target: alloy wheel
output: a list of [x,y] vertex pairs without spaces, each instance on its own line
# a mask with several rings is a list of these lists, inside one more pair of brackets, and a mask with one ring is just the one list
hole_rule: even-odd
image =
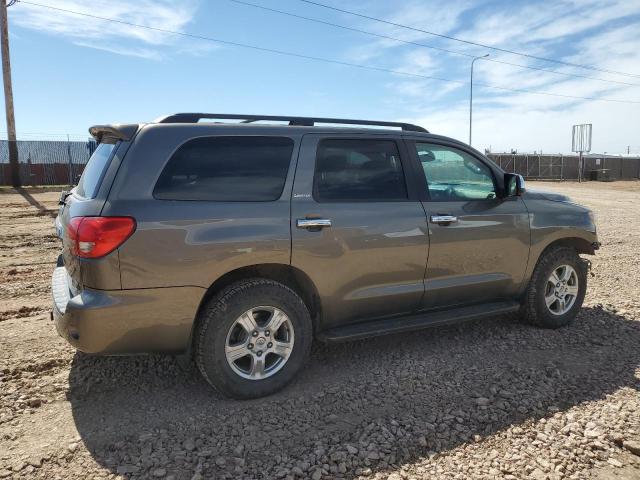
[[553,270],[546,283],[545,292],[545,303],[550,312],[555,315],[562,315],[569,311],[573,306],[577,298],[579,289],[578,277],[577,273],[573,267],[569,265],[561,265]]
[[227,335],[225,345],[225,355],[228,363],[234,372],[243,378],[251,380],[261,380],[272,376],[284,367],[292,352],[294,343],[294,330],[290,318],[281,310],[272,306],[259,306],[247,310],[234,321]]

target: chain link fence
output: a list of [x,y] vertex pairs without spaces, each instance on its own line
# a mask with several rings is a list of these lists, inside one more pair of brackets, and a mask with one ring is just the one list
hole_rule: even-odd
[[[71,185],[76,183],[91,155],[96,147],[96,142],[89,139],[81,141],[17,140],[16,144],[21,184],[27,186],[50,185]],[[487,155],[505,171],[521,174],[526,178],[556,180],[578,180],[578,156],[572,155],[515,154],[499,153],[491,153]],[[640,179],[640,158],[624,157],[602,157],[588,156],[583,159],[582,178],[588,180],[593,170],[606,170],[609,179]],[[9,161],[9,141],[0,139],[0,185],[11,185],[11,167]]]
[[[82,141],[52,141],[30,140],[19,140],[15,142],[18,154],[19,172],[21,184],[26,186],[47,185],[70,185],[76,183],[91,155],[96,147],[96,142],[92,140]],[[9,141],[0,139],[0,185],[12,185],[11,168],[9,161]]]
[[[561,155],[489,153],[488,156],[505,171],[522,175],[526,178],[546,180],[577,180],[579,171],[579,157],[575,155]],[[640,178],[640,158],[626,157],[584,156],[581,175],[582,180],[588,180],[594,171],[606,171],[606,177],[612,180],[627,180]]]

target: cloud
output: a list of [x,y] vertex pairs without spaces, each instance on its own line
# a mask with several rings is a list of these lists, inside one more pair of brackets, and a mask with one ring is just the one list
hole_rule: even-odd
[[[571,128],[573,124],[593,123],[593,152],[625,153],[628,144],[637,149],[637,136],[630,135],[640,122],[640,110],[636,105],[593,103],[575,103],[564,107],[560,113],[546,108],[535,108],[535,103],[515,107],[485,109],[481,107],[474,108],[473,129],[473,146],[479,149],[490,148],[495,152],[504,152],[514,148],[523,152],[569,153],[571,149]],[[425,116],[401,119],[425,127],[433,133],[446,135],[467,142],[469,116],[468,105],[458,103],[454,108],[439,111]]]
[[[623,85],[532,70],[486,61],[476,62],[474,81],[474,146],[481,149],[491,146],[494,151],[516,148],[522,151],[540,150],[558,152],[569,152],[571,125],[578,123],[594,123],[594,151],[623,152],[628,144],[634,144],[640,119],[640,105],[611,103],[538,95],[532,93],[503,91],[480,86],[487,84],[522,90],[541,91],[563,95],[640,101],[640,78],[582,69],[491,51],[490,58],[569,73],[635,84]],[[454,36],[573,63],[597,65],[603,69],[640,74],[640,30],[636,27],[640,14],[640,3],[620,0],[587,0],[579,3],[563,0],[547,0],[534,5],[493,2],[475,5],[457,13],[447,28]],[[468,85],[395,78],[386,84],[396,104],[406,111],[403,120],[421,124],[433,132],[448,135],[464,140],[468,138]],[[419,47],[403,46],[403,54],[398,56],[397,45],[378,55],[393,64],[390,68],[463,81],[468,81],[470,59],[433,52]],[[474,54],[488,50],[453,42],[439,41],[438,46]],[[443,32],[435,22],[424,22],[422,29]],[[425,51],[429,52],[428,63],[423,60]]]
[[[414,0],[404,3],[400,9],[395,2],[380,2],[370,3],[363,6],[360,2],[352,7],[343,7],[349,10],[384,19],[394,23],[411,26],[417,28],[422,28],[426,25],[437,25],[439,33],[447,33],[458,25],[462,14],[473,3],[469,0],[433,0],[427,3],[421,1]],[[424,43],[437,45],[438,42],[422,33],[415,31],[380,23],[363,20],[354,25],[354,17],[345,14],[338,23],[348,25],[377,34],[401,39],[407,41],[423,41],[426,36],[429,41]],[[349,61],[364,62],[384,56],[387,51],[402,48],[403,44],[389,39],[378,39],[360,44],[347,50],[346,56]]]
[[[19,2],[16,7],[11,9],[12,21],[19,26],[70,39],[74,44],[122,55],[127,55],[156,60],[163,58],[167,47],[178,48],[185,52],[189,51],[184,38],[162,32],[137,27],[123,23],[109,22],[58,10],[50,9]],[[79,0],[60,0],[48,4],[56,8],[116,19],[124,22],[140,24],[164,30],[183,31],[194,17],[197,7],[196,0],[189,0],[177,2],[166,0],[138,0],[134,1],[118,0],[97,0],[90,2],[83,2]],[[198,45],[197,52],[201,52],[202,48]]]

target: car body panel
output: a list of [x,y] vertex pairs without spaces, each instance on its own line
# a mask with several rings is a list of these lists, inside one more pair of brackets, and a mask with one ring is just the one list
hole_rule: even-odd
[[[119,354],[154,353],[181,353],[188,348],[194,319],[206,289],[195,287],[181,287],[109,291],[97,290],[85,287],[76,295],[70,295],[64,307],[60,306],[54,301],[53,317],[58,333],[74,347],[86,353]],[[52,287],[52,291],[60,296],[68,286],[64,275],[57,275],[54,271]],[[57,267],[58,271],[65,267]]]
[[[531,278],[537,260],[547,247],[554,243],[574,239],[581,241],[584,245],[583,253],[594,254],[594,249],[593,245],[598,244],[598,239],[595,224],[589,210],[582,206],[570,202],[544,199],[540,199],[537,193],[530,195],[527,191],[522,198],[530,213],[531,237],[531,258],[536,261],[529,262],[525,275],[525,279]],[[525,288],[526,284],[522,286],[521,291]],[[590,251],[588,246],[592,246]]]
[[[306,272],[314,283],[322,300],[323,315],[321,328],[328,328],[341,322],[348,323],[369,318],[413,312],[419,307],[424,291],[423,281],[428,251],[428,234],[425,214],[419,200],[415,198],[404,201],[376,202],[318,202],[313,197],[313,181],[318,141],[328,138],[344,138],[340,135],[309,134],[304,137],[296,175],[292,199],[292,265]],[[331,227],[318,231],[295,228],[296,220],[310,217],[331,219]],[[360,138],[399,140],[397,136],[374,135]]]
[[[425,295],[421,307],[425,310],[466,305],[516,297],[523,280],[529,258],[530,238],[529,214],[523,200],[518,196],[507,197],[501,196],[503,174],[492,161],[466,145],[448,138],[438,137],[427,139],[427,143],[449,148],[466,153],[487,167],[492,175],[498,198],[450,201],[437,201],[429,197],[428,181],[417,154],[415,142],[424,140],[412,134],[405,139],[408,151],[417,167],[416,175],[419,179],[422,201],[429,223],[430,251],[425,277]],[[431,216],[450,215],[456,218],[455,222],[445,224],[433,223]]]
[[431,244],[425,280],[426,292],[422,308],[429,309],[516,297],[523,280],[529,257],[530,234],[529,217],[526,207],[518,196],[505,199],[493,199],[465,202],[423,202],[428,216],[443,214],[457,216],[457,222],[445,225],[429,222]]
[[[170,129],[156,126],[145,126],[138,134],[130,153],[135,161],[125,162],[103,211],[103,215],[129,215],[137,219],[137,231],[119,249],[122,287],[126,289],[180,286],[197,286],[207,288],[225,273],[241,267],[266,263],[290,264],[290,196],[300,139],[300,135],[288,135],[280,129],[278,135],[290,138],[295,142],[288,174],[281,197],[274,202],[232,202],[159,200],[154,198],[152,193],[157,178],[174,151],[183,143],[195,137],[193,126],[178,125]],[[197,129],[201,136],[220,135],[248,135],[246,127],[224,128],[212,125]]]

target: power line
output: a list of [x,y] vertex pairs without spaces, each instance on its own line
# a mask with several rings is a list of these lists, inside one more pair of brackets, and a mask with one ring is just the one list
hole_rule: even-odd
[[[303,20],[359,33],[383,39],[390,40],[401,43],[435,50],[455,55],[458,55],[474,59],[476,55],[413,41],[409,41],[388,35],[380,34],[319,19],[305,16],[241,0],[228,0],[234,3],[259,9]],[[564,76],[580,78],[628,86],[640,86],[639,84],[606,79],[584,75],[568,73],[550,69],[514,63],[496,59],[487,58],[485,61],[538,71],[541,71]]]
[[[467,81],[431,76],[370,65],[360,64],[285,51],[225,40],[202,35],[176,31],[158,27],[154,27],[121,20],[84,13],[23,0],[16,0],[20,3],[36,6],[101,20],[108,21],[144,29],[195,39],[207,41],[264,52],[314,61],[394,74],[463,85],[468,85]],[[577,96],[563,94],[522,89],[517,89],[476,82],[474,85],[498,90],[556,97],[569,99],[598,101],[615,103],[640,104],[640,101]]]
[[[68,137],[75,137],[73,138],[79,137],[88,138],[91,136],[88,134],[73,134],[57,133],[35,132],[17,132],[16,135],[19,136],[37,136],[58,137],[62,137],[66,139]],[[0,131],[0,136],[7,136],[8,132],[6,131]]]
[[379,18],[331,6],[311,0],[297,0],[301,2],[332,10],[385,24],[410,30],[446,39],[510,54],[529,58],[547,62],[550,62],[572,67],[598,71],[613,74],[637,78],[640,78],[640,74],[635,74],[610,70],[591,65],[582,65],[544,57],[537,56],[504,48],[484,44],[447,35],[421,29]]

